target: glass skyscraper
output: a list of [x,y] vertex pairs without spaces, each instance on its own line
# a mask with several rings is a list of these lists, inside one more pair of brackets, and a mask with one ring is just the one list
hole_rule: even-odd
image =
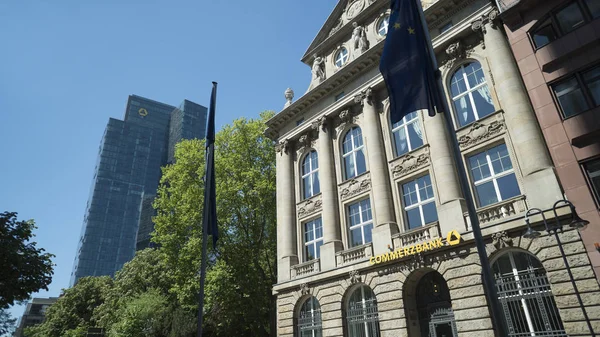
[[87,276],[113,275],[134,256],[136,248],[143,249],[149,245],[153,225],[151,219],[154,214],[152,203],[155,198],[161,174],[161,166],[174,161],[174,145],[182,139],[204,138],[207,109],[186,99],[178,108],[131,94],[128,100],[124,121],[110,118],[104,133],[101,143],[77,252],[71,277],[71,285],[75,284],[79,278]]

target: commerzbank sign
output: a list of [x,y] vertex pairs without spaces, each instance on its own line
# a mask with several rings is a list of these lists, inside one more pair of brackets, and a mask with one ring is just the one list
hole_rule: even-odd
[[[445,245],[442,238],[437,238],[429,241],[399,248],[391,252],[388,252],[371,257],[369,261],[373,265],[387,262],[420,253],[430,251],[444,247]],[[461,237],[457,230],[451,230],[446,237],[446,244],[450,246],[456,245],[460,243]]]

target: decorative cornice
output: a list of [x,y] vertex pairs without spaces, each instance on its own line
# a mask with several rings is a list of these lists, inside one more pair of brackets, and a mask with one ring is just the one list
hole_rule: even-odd
[[506,128],[502,113],[498,112],[490,118],[486,118],[472,123],[468,129],[459,130],[458,135],[458,142],[461,149],[462,150],[469,148],[495,136],[504,132]]

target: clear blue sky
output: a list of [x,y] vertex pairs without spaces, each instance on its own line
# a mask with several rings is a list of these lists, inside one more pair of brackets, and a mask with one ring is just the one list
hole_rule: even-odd
[[[1,0],[0,5],[0,150],[0,211],[16,211],[21,219],[35,219],[39,228],[36,233],[39,246],[56,255],[53,281],[49,289],[33,296],[56,296],[68,285],[101,137],[109,117],[122,119],[128,95],[135,94],[173,105],[186,98],[208,107],[211,81],[219,82],[217,105],[217,128],[241,116],[256,117],[263,110],[280,111],[285,102],[284,91],[288,86],[295,90],[297,99],[306,91],[310,78],[310,68],[298,61],[336,4],[337,0],[261,0],[257,1],[189,0]],[[23,307],[11,309],[13,316],[21,316]]]

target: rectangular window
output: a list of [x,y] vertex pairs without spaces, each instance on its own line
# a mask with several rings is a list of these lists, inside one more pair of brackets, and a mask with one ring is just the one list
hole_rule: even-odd
[[600,205],[600,158],[595,160],[591,161],[584,164],[584,170],[589,181],[591,186],[592,191],[597,201],[598,205]]
[[306,262],[320,257],[320,248],[323,243],[323,230],[321,218],[320,218],[304,223],[304,231],[305,253],[304,251]]
[[404,207],[406,218],[407,229],[414,229],[428,224],[437,221],[438,219],[433,190],[430,175],[426,175],[402,185]]
[[372,241],[372,236],[371,234],[373,226],[372,221],[372,214],[370,202],[370,199],[365,199],[348,206],[348,220],[350,240],[350,246],[353,247],[368,243]]
[[520,191],[506,144],[501,144],[488,150],[469,157],[468,160],[469,167],[476,194],[479,207],[483,207],[520,195]]
[[447,23],[440,27],[440,34],[442,34],[447,31],[453,27],[453,23],[451,21]]
[[302,118],[296,121],[296,126],[297,126],[301,125],[304,121],[304,118]]
[[580,27],[586,23],[600,16],[600,1],[596,0],[575,0],[549,14],[548,18],[530,33],[533,43],[536,48],[540,48],[562,36]]
[[552,85],[553,91],[557,99],[564,118],[567,118],[578,114],[600,105],[600,65],[593,68],[576,74]]
[[335,101],[337,101],[344,97],[345,96],[345,92],[342,92],[338,94],[335,97]]

